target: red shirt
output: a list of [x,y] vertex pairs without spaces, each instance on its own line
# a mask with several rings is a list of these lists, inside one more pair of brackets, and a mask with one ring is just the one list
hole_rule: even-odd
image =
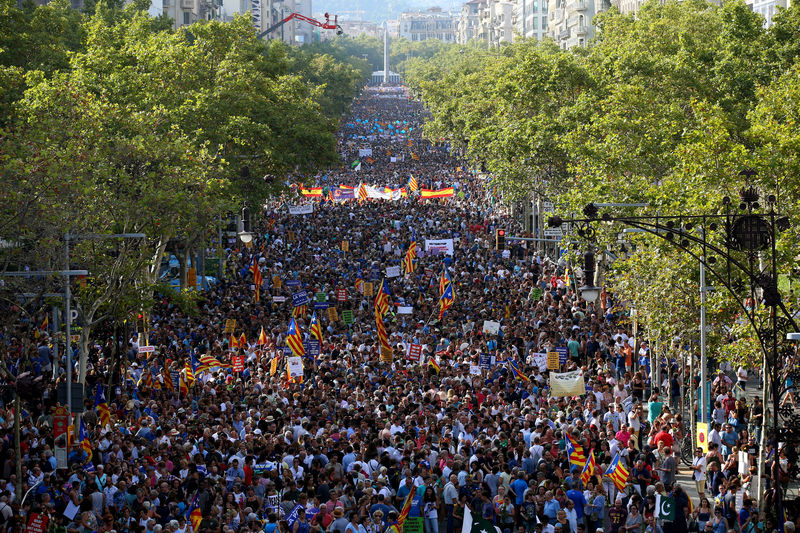
[[664,441],[665,446],[672,447],[674,441],[672,436],[668,432],[661,430],[656,435],[654,438],[654,443],[657,447],[660,441]]

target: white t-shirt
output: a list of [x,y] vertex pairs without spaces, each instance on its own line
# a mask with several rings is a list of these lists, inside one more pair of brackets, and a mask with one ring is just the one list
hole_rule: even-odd
[[738,382],[746,382],[748,377],[748,375],[747,370],[743,367],[740,366],[737,370],[737,378]]
[[704,481],[706,478],[705,472],[706,470],[706,459],[704,455],[700,457],[695,457],[693,460],[693,466],[699,466],[702,468],[698,471],[693,471],[693,479],[696,481]]

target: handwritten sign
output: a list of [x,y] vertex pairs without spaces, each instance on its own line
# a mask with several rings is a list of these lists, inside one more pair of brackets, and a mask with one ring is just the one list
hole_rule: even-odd
[[347,293],[346,289],[342,288],[338,288],[336,291],[336,296],[337,302],[345,302],[347,299]]
[[233,356],[232,361],[232,370],[235,372],[243,372],[245,367],[244,362],[245,364],[245,358],[242,354],[237,356]]
[[478,365],[470,365],[470,374],[473,375],[481,375],[481,367]]
[[341,250],[344,252],[349,252],[349,241],[347,240],[343,240],[341,243]]
[[297,377],[301,377],[303,374],[303,367],[302,358],[298,356],[287,357],[287,370],[289,378]]
[[270,366],[270,375],[273,376],[277,373],[277,368],[279,360],[279,356],[277,356],[272,359]]
[[392,266],[386,268],[386,277],[388,278],[392,278],[399,277],[400,275],[400,266]]
[[373,283],[371,282],[365,282],[363,285],[363,293],[365,297],[369,297],[373,296]]
[[547,352],[547,370],[557,370],[560,368],[559,353],[557,352]]
[[226,334],[234,332],[236,324],[236,320],[234,319],[227,319],[225,322],[225,327],[224,331]]
[[328,317],[330,321],[334,322],[338,321],[338,315],[337,308],[335,307],[329,307],[328,310]]

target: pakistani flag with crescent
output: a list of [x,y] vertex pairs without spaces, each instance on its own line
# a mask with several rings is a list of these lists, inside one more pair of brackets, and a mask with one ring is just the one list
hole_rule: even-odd
[[656,518],[666,521],[675,521],[675,499],[669,496],[658,494],[656,496],[656,508],[655,512]]

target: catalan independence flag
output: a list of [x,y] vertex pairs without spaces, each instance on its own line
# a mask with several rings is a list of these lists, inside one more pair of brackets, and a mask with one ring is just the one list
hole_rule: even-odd
[[79,435],[78,440],[80,444],[80,448],[86,453],[87,457],[87,461],[91,461],[93,455],[88,433],[83,419],[81,417],[80,423],[78,435]]
[[380,311],[383,316],[389,311],[389,296],[391,296],[391,293],[385,278],[384,278],[382,282],[376,295],[375,301],[375,305]]
[[432,189],[421,189],[421,199],[425,200],[430,199],[445,198],[454,197],[454,190],[453,186],[448,188],[434,190]]
[[323,340],[322,333],[320,325],[316,316],[315,311],[312,315],[310,323],[310,332],[311,336],[315,338],[319,341],[321,346]]
[[305,356],[305,349],[303,345],[303,339],[299,329],[294,318],[290,320],[286,341],[288,347],[289,346],[294,356]]
[[103,386],[98,383],[95,398],[95,409],[97,412],[102,427],[110,426],[111,424],[110,410],[105,397]]
[[618,491],[623,491],[627,483],[629,472],[621,462],[619,452],[612,461],[605,473],[605,475],[611,479]]
[[444,293],[440,297],[440,302],[439,320],[441,320],[447,310],[453,305],[454,301],[454,293],[452,283],[449,283],[445,289]]
[[596,466],[596,462],[593,450],[591,450],[589,458],[586,462],[580,475],[580,479],[584,485],[584,486],[588,485],[591,478],[594,473]]
[[355,281],[355,289],[359,292],[363,294],[363,289],[364,283],[362,278],[358,277]]
[[566,432],[565,436],[566,444],[566,449],[570,463],[582,467],[586,464],[586,458],[582,446],[575,442],[570,434]]
[[439,282],[439,290],[440,296],[443,295],[446,288],[451,282],[451,278],[448,270],[446,265],[442,264],[442,270]]
[[187,509],[185,517],[187,521],[191,523],[192,530],[194,533],[198,533],[203,519],[202,511],[197,504],[197,494],[196,492],[190,505]]
[[440,371],[440,366],[435,360],[432,356],[428,361],[428,365],[438,374]]
[[521,380],[525,382],[530,382],[530,378],[526,375],[522,373],[517,363],[510,359],[507,361],[509,368],[511,372],[516,378]]
[[360,202],[365,201],[368,197],[368,195],[365,184],[362,182],[359,186],[357,192],[358,198]]

